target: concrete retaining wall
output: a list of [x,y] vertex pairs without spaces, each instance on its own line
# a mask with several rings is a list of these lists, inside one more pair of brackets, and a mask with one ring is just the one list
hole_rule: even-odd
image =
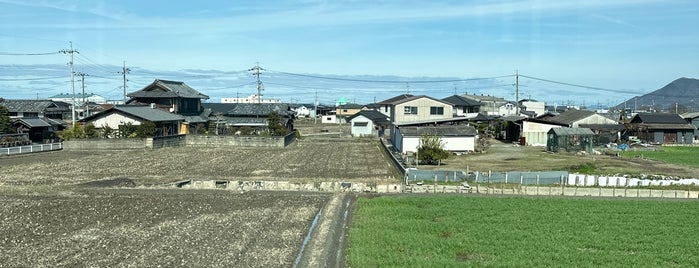
[[186,146],[193,147],[230,147],[234,146],[239,147],[285,147],[295,140],[295,133],[293,132],[284,137],[276,136],[216,136],[194,135],[188,135],[186,141]]
[[65,150],[119,150],[142,149],[146,148],[146,139],[81,139],[79,140],[72,140],[63,142],[63,146]]
[[383,184],[338,182],[299,183],[284,181],[238,181],[216,180],[193,180],[175,183],[178,187],[196,189],[211,189],[215,188],[239,191],[264,190],[269,191],[301,191],[326,192],[400,193],[455,194],[467,194],[520,195],[545,196],[607,197],[644,198],[674,198],[699,199],[699,191],[673,190],[665,190],[621,188],[566,187],[556,186],[530,186],[510,185],[506,188],[488,187],[476,185],[469,188],[458,185],[441,185],[427,184],[423,185]]

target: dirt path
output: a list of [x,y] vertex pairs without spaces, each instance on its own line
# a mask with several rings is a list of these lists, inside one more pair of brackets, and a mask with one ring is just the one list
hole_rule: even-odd
[[315,227],[310,230],[310,238],[302,249],[294,267],[345,267],[345,256],[344,251],[347,239],[347,233],[349,226],[350,211],[357,197],[354,194],[340,193],[335,195],[328,201],[321,211]]

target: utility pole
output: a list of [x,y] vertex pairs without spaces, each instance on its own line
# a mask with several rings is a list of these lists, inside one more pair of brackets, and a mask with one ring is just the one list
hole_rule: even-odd
[[318,110],[317,108],[318,104],[318,95],[317,88],[315,92],[314,107],[314,124],[317,124]]
[[85,76],[89,76],[90,75],[81,72],[79,73],[75,73],[76,76],[80,76],[81,77],[82,91],[82,104],[84,109],[83,114],[83,118],[88,116],[89,114],[89,105],[87,105],[87,102],[85,96]]
[[518,70],[516,70],[516,95],[515,112],[515,116],[519,116],[519,99],[518,95],[519,93],[518,89],[519,83],[518,84],[519,78]]
[[65,49],[58,52],[66,54],[70,54],[70,63],[69,61],[71,77],[72,101],[72,114],[71,121],[72,119],[72,124],[74,127],[76,123],[75,100],[75,94],[74,81],[75,77],[74,68],[74,55],[75,53],[79,53],[78,51],[73,49],[72,42],[71,40],[70,45],[70,49],[68,50]]
[[261,91],[264,90],[264,87],[262,82],[260,78],[261,71],[262,71],[266,70],[264,69],[259,66],[259,62],[258,62],[255,67],[252,68],[248,70],[254,72],[252,73],[256,78],[258,94],[257,96],[258,102],[256,103],[261,103],[261,99],[262,95]]
[[127,81],[126,74],[130,73],[130,69],[125,67],[125,62],[124,60],[122,71],[120,72],[119,73],[123,75],[123,104],[126,104],[127,100],[127,84],[126,84],[128,80]]

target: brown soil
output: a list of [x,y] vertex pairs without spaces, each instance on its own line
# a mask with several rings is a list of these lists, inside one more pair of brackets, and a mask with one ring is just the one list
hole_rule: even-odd
[[272,192],[250,192],[243,194],[236,194],[229,191],[117,189],[93,189],[62,190],[40,195],[8,194],[0,196],[0,251],[1,267],[38,267],[71,266],[98,267],[142,267],[146,266],[179,267],[290,267],[293,263],[301,243],[315,214],[331,197],[326,194],[308,194]]

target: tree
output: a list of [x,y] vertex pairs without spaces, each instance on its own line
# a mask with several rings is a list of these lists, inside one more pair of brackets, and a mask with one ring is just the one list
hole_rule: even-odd
[[136,137],[141,138],[152,137],[154,136],[156,131],[156,127],[154,123],[150,121],[144,121],[143,123],[139,125],[136,129]]
[[6,133],[10,133],[11,131],[11,125],[9,116],[9,112],[7,108],[1,105],[0,106],[0,134]]
[[441,160],[446,159],[450,156],[449,152],[443,149],[443,144],[440,137],[433,135],[425,134],[420,137],[420,145],[417,149],[418,161],[430,164],[435,164],[433,163],[441,164]]
[[97,138],[99,137],[99,133],[94,125],[90,123],[84,126],[83,130],[85,138]]
[[288,134],[289,132],[282,124],[282,118],[280,114],[276,112],[273,112],[269,114],[268,119],[268,127],[270,135],[277,136],[283,136]]

